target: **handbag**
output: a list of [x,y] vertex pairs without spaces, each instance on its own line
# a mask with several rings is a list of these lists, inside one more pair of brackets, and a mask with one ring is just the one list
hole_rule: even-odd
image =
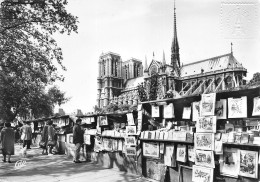
[[41,148],[45,148],[46,146],[46,145],[45,141],[41,141],[40,140],[39,145]]
[[47,145],[50,146],[55,146],[56,145],[56,141],[52,140],[48,141]]

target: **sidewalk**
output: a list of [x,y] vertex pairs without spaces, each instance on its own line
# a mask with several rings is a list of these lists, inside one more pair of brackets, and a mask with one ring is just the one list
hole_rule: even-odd
[[[52,155],[54,156],[41,155],[42,150],[37,148],[33,148],[30,150],[28,150],[28,158],[23,158],[17,153],[11,158],[14,163],[6,163],[0,162],[0,182],[38,182],[56,182],[60,181],[67,182],[79,182],[83,181],[100,182],[129,182],[133,181],[137,182],[150,181],[133,174],[124,172],[114,169],[107,169],[95,164],[85,162],[78,164],[73,163],[71,158],[69,158],[65,155]],[[19,160],[25,160],[26,162],[25,166],[20,169],[15,169],[15,162]],[[20,146],[16,146],[16,152],[19,151]]]

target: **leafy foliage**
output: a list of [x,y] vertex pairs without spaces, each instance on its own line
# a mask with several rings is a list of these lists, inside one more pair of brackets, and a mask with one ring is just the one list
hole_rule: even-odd
[[260,73],[259,72],[255,72],[257,73],[254,73],[253,78],[249,81],[248,85],[260,85]]
[[138,83],[137,89],[140,101],[143,102],[143,101],[147,101],[147,96],[145,88],[143,84],[143,83],[139,84]]

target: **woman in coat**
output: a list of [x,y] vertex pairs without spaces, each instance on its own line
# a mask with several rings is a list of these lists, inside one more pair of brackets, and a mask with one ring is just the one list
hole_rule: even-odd
[[1,130],[1,138],[2,150],[3,158],[4,156],[3,162],[6,162],[6,156],[8,156],[8,162],[11,163],[11,159],[10,161],[11,155],[14,155],[14,151],[15,135],[14,131],[11,127],[11,124],[9,123],[5,123],[5,127]]

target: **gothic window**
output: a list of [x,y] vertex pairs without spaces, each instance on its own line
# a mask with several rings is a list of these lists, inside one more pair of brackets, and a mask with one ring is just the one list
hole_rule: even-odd
[[116,61],[115,64],[115,76],[117,76],[118,63]]
[[104,60],[103,62],[103,75],[107,74],[106,73],[105,71],[106,69],[106,65]]
[[115,61],[111,60],[111,73],[113,76],[114,72],[114,62]]
[[140,66],[140,64],[137,69],[137,77],[141,76],[140,75],[140,68],[141,70]]
[[127,80],[128,78],[128,69],[126,65],[125,67],[125,76]]
[[153,75],[157,73],[157,68],[154,64],[151,68],[151,75]]
[[227,89],[232,88],[232,78],[229,76],[228,76],[225,81],[226,83],[226,87]]

